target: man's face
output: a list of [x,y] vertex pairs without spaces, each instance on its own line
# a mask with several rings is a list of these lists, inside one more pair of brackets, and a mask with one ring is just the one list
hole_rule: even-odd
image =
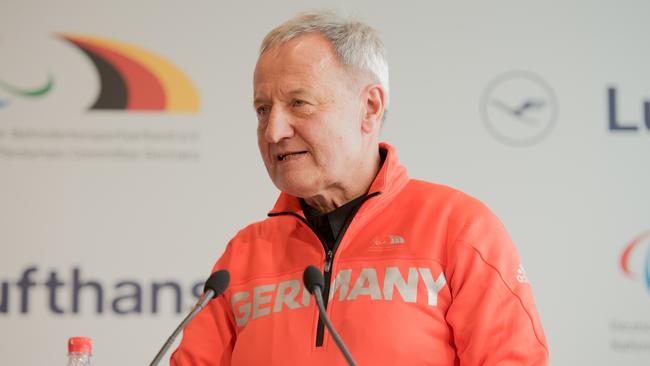
[[258,145],[267,170],[274,184],[282,191],[303,198],[325,196],[338,189],[345,189],[347,185],[354,184],[355,170],[363,158],[362,153],[364,134],[361,127],[361,116],[363,112],[363,102],[358,84],[337,60],[333,47],[325,37],[317,33],[311,33],[299,37],[266,51],[258,60],[254,75],[254,104],[258,119]]

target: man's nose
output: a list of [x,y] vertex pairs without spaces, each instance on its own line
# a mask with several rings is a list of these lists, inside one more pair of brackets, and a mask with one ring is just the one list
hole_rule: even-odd
[[294,133],[294,130],[291,121],[290,116],[281,109],[282,108],[277,108],[272,108],[268,118],[265,134],[266,140],[271,143],[278,143],[284,139],[292,137]]

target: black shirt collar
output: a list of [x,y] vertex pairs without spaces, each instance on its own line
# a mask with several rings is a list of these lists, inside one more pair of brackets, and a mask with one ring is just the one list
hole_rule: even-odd
[[357,209],[364,200],[366,193],[343,205],[328,213],[323,213],[310,206],[302,199],[300,199],[301,206],[307,220],[324,240],[329,249],[332,250],[339,235],[346,222]]

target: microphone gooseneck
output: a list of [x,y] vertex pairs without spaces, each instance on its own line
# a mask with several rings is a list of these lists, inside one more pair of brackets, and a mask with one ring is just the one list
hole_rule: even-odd
[[344,357],[350,366],[357,366],[346,346],[337,331],[336,331],[327,315],[322,295],[322,291],[324,287],[324,279],[322,273],[317,267],[310,265],[303,271],[303,281],[306,289],[314,296],[320,315],[321,319],[329,331]]
[[215,272],[209,277],[204,286],[204,292],[190,312],[179,325],[161,348],[149,366],[154,366],[158,364],[166,352],[171,346],[178,335],[197,314],[201,310],[206,306],[208,302],[222,294],[228,286],[230,278],[229,272],[224,269]]

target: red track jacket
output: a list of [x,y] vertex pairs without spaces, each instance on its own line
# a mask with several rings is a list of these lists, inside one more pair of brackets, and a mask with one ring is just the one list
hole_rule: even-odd
[[548,365],[548,348],[529,284],[515,248],[500,221],[479,201],[448,187],[410,179],[390,145],[381,144],[388,154],[369,191],[369,198],[361,205],[334,253],[327,253],[317,236],[305,221],[297,198],[282,193],[268,219],[243,228],[231,241],[213,270],[227,268],[231,275],[230,286],[224,295],[212,301],[187,327],[180,345],[171,358],[171,365],[269,365],[344,365],[345,361],[327,331],[322,334],[322,344],[317,344],[318,312],[314,302],[302,284],[302,272],[308,264],[319,266],[330,279],[327,312],[359,365]]

